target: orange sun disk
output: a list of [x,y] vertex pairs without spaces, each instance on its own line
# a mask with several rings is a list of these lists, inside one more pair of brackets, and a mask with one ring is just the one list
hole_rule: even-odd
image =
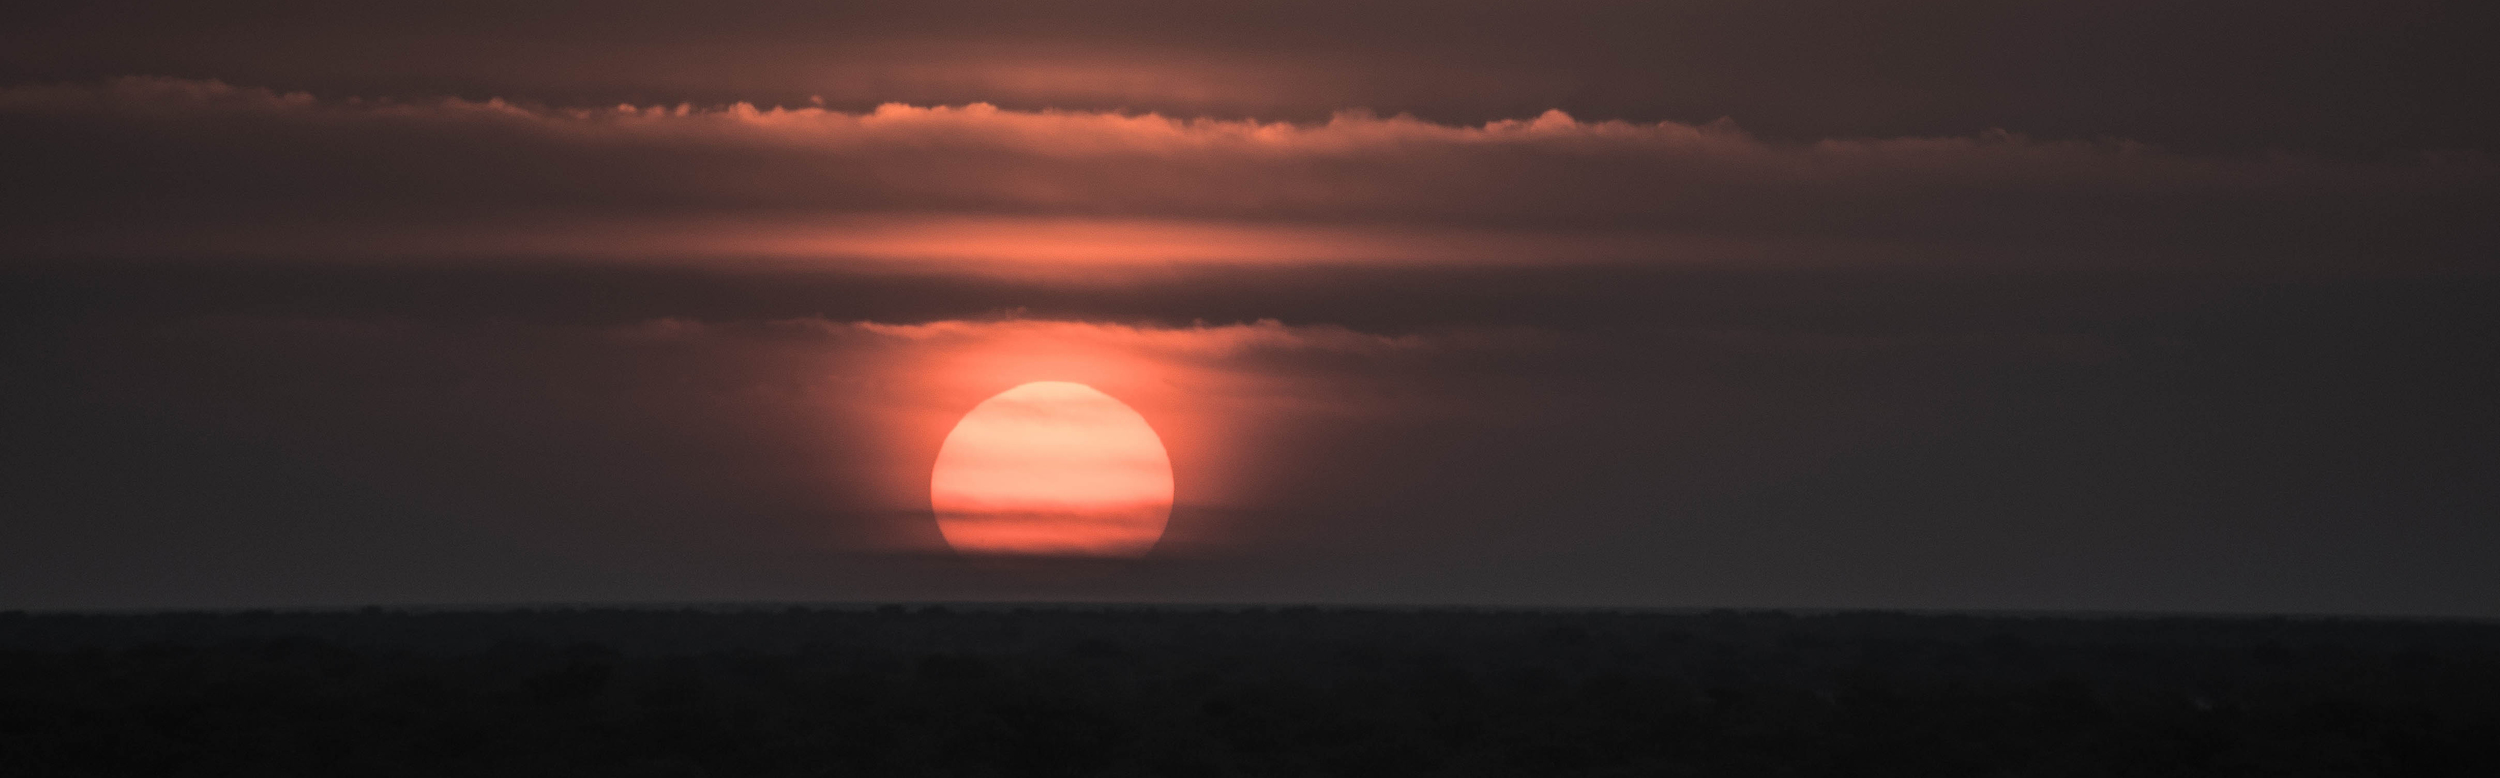
[[1082,383],[1050,381],[1022,384],[983,401],[958,422],[941,447],[930,483],[931,504],[946,542],[959,554],[1142,557],[1156,544],[1168,521],[1173,495],[1172,465],[1160,438],[1139,413],[1117,399]]

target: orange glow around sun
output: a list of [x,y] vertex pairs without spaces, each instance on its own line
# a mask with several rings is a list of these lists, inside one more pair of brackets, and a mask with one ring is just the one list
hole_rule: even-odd
[[1164,533],[1173,500],[1172,467],[1162,441],[1141,415],[1124,403],[1085,384],[1045,380],[1017,386],[987,399],[962,417],[942,444],[930,482],[930,500],[946,542],[961,554],[1143,557]]

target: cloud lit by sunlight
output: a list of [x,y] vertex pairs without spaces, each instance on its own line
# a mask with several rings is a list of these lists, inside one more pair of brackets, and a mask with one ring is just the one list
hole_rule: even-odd
[[2490,229],[2465,208],[2493,186],[2495,168],[2474,156],[2381,165],[2298,158],[2201,158],[2119,141],[2036,140],[2013,134],[1772,142],[1730,125],[1581,119],[1558,111],[1469,125],[1347,111],[1319,123],[1178,117],[1147,113],[888,104],[866,111],[742,104],[561,107],[492,99],[337,99],[206,81],[138,77],[101,84],[0,88],[6,143],[53,150],[8,182],[36,206],[10,215],[19,249],[138,256],[177,247],[189,254],[376,257],[553,256],[715,264],[743,260],[1032,274],[1172,263],[1548,264],[1558,262],[1881,265],[2022,261],[2029,264],[2289,263],[2302,253],[2389,239],[2424,240],[2419,257],[2450,257]]

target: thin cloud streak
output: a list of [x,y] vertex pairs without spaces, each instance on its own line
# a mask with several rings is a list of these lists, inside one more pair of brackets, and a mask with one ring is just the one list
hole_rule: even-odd
[[1653,261],[1855,264],[1944,263],[2181,267],[2301,265],[2371,247],[2373,267],[2397,254],[2408,267],[2477,266],[2496,236],[2482,214],[2500,170],[2474,154],[2386,166],[2299,158],[2197,158],[2123,142],[2038,141],[2003,132],[1970,137],[1765,142],[1728,123],[1587,121],[1554,111],[1529,119],[1455,125],[1351,112],[1314,125],[1121,113],[888,104],[870,112],[726,105],[547,107],[505,101],[332,99],[203,81],[135,77],[101,85],[0,89],[9,143],[59,149],[8,186],[38,206],[18,213],[16,249],[76,253],[500,254],[999,260],[1043,265],[1074,262]]
[[1351,106],[1468,125],[1560,108],[1580,116],[1700,122],[1731,115],[1763,136],[1800,143],[1828,137],[1967,136],[1998,126],[2055,138],[2123,137],[2203,151],[2257,152],[2278,148],[2373,157],[2434,148],[2500,149],[2490,94],[2500,91],[2500,12],[2455,0],[2203,0],[2055,0],[2015,3],[1986,0],[1669,0],[1327,0],[1221,4],[1087,0],[1046,4],[981,0],[864,4],[798,0],[583,0],[332,3],[284,0],[84,2],[21,0],[0,35],[0,83],[88,82],[132,73],[215,79],[332,94],[531,96],[568,104],[660,103],[808,105],[812,96],[855,111],[887,102],[1133,111],[1314,121]]

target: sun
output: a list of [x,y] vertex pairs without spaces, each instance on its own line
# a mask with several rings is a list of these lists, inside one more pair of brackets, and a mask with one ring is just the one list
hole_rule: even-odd
[[932,473],[929,498],[947,544],[963,554],[1140,557],[1153,548],[1167,525],[1173,496],[1172,468],[1161,439],[1140,414],[1117,399],[1081,383],[1049,381],[1022,384],[990,397],[965,414],[943,442]]

